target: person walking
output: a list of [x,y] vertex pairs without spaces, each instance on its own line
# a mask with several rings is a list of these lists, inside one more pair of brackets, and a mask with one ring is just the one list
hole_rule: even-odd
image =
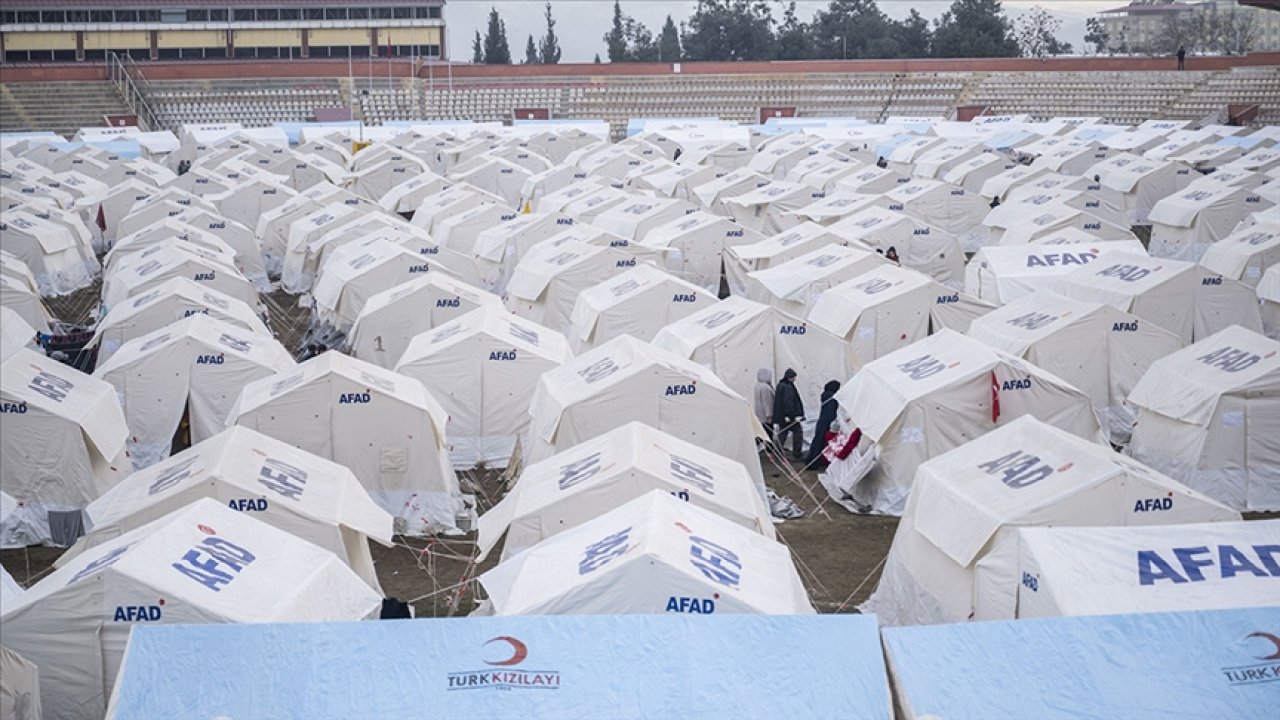
[[755,416],[771,437],[773,433],[772,422],[772,415],[775,399],[775,392],[772,384],[773,370],[766,368],[759,368],[757,372],[757,382],[754,388],[753,397],[753,407]]
[[1177,69],[1181,71],[1185,70],[1185,62],[1186,52],[1184,46],[1179,46],[1176,54],[1177,60]]
[[821,395],[820,413],[816,423],[814,434],[806,461],[806,468],[826,467],[822,457],[827,442],[826,436],[835,420],[839,405],[834,396],[841,386],[840,381],[832,380],[825,385]]
[[783,452],[786,446],[787,435],[791,435],[791,459],[803,462],[803,437],[801,424],[804,419],[804,409],[803,402],[794,383],[797,373],[789,367],[784,373],[783,379],[778,382],[775,392],[772,419],[776,428],[775,439],[779,452]]

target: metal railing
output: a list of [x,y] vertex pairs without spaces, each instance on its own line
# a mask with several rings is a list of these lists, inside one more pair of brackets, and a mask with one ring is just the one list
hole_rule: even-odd
[[109,79],[120,94],[131,113],[137,116],[140,129],[148,131],[165,129],[160,124],[147,99],[150,92],[149,82],[133,60],[127,55],[122,57],[114,52],[108,51],[106,58]]

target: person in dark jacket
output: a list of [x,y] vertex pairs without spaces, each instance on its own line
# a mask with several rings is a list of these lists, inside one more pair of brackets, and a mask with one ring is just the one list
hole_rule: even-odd
[[1185,70],[1185,64],[1186,52],[1184,47],[1180,46],[1176,52],[1177,64],[1177,69],[1181,71]]
[[775,441],[780,452],[785,449],[787,435],[791,434],[792,444],[791,458],[797,461],[803,461],[803,439],[801,423],[804,419],[804,406],[794,381],[798,374],[789,367],[785,372],[782,380],[778,382],[775,391],[772,420],[776,428]]
[[813,438],[806,461],[806,467],[811,469],[826,464],[822,462],[822,454],[826,444],[826,434],[829,432],[839,406],[834,396],[841,386],[840,381],[832,380],[825,385],[821,395],[820,413],[816,425]]

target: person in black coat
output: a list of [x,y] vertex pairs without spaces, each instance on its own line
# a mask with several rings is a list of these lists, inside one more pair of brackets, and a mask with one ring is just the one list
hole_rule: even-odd
[[820,413],[815,428],[814,435],[806,462],[806,467],[812,469],[822,464],[822,453],[826,445],[826,435],[835,419],[839,405],[834,396],[841,386],[840,381],[830,380],[824,387],[821,397]]
[[778,382],[775,392],[772,420],[776,428],[775,441],[780,452],[785,449],[787,435],[791,434],[792,444],[791,458],[803,462],[803,438],[801,425],[805,415],[802,399],[794,383],[797,373],[789,367],[785,372],[782,380]]

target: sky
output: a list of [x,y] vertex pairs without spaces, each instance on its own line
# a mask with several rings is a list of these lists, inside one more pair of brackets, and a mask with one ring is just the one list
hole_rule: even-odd
[[[445,16],[450,54],[455,60],[470,60],[472,39],[477,29],[484,33],[489,7],[496,7],[505,22],[513,58],[522,59],[527,38],[531,33],[537,40],[544,32],[544,0],[447,0]],[[613,0],[550,0],[563,53],[562,62],[591,62],[597,53],[608,59],[602,37],[610,29]],[[1038,4],[1062,19],[1059,39],[1072,43],[1078,53],[1084,49],[1085,20],[1100,11],[1127,4],[1126,0],[1042,0],[1038,1],[1004,0],[1005,12],[1012,20]],[[685,0],[621,0],[622,11],[647,25],[656,36],[669,13],[678,24],[692,13],[697,3]],[[882,11],[894,19],[905,17],[913,7],[930,21],[938,17],[951,5],[950,0],[876,0]],[[796,3],[799,17],[807,19],[827,5],[827,1],[801,0]],[[777,0],[774,18],[781,19],[785,4]]]

